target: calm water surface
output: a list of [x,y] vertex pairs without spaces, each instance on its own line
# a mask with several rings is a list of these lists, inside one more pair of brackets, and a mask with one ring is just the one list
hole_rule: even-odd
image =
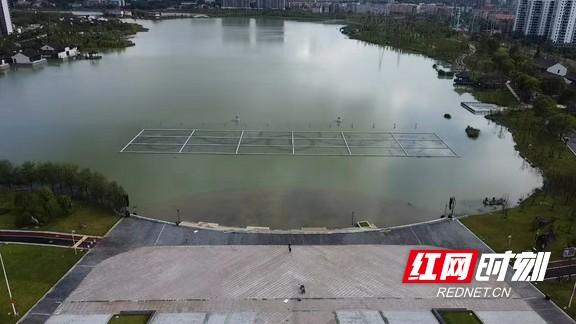
[[[431,59],[349,40],[339,32],[340,26],[288,21],[233,18],[229,19],[138,21],[151,30],[135,37],[135,47],[105,55],[101,61],[85,61],[48,65],[39,69],[19,69],[0,75],[0,159],[71,161],[100,171],[126,188],[138,213],[174,221],[179,207],[183,219],[209,221],[230,225],[260,225],[283,228],[310,226],[344,227],[350,224],[353,211],[357,220],[370,220],[381,226],[397,225],[439,218],[450,195],[457,197],[457,213],[476,212],[484,197],[508,195],[513,202],[541,184],[542,178],[516,154],[510,133],[480,116],[473,115],[460,107],[460,102],[474,100],[470,95],[455,93],[451,80],[437,79]],[[312,157],[269,156],[151,155],[119,154],[119,150],[142,128],[222,128],[324,130],[338,129],[333,120],[342,117],[341,130],[371,130],[437,133],[461,158]],[[469,140],[463,131],[468,124],[482,130],[478,140]],[[238,114],[241,125],[230,122]],[[452,120],[441,117],[450,112]]]

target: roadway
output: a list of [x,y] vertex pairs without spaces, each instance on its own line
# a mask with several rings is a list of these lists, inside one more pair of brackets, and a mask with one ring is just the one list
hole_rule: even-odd
[[66,233],[42,231],[5,230],[0,230],[0,242],[24,243],[33,244],[53,245],[57,246],[70,247],[76,246],[76,248],[83,249],[90,249],[102,238],[95,236],[90,236],[79,234]]
[[547,269],[545,278],[548,279],[565,277],[569,277],[576,274],[576,260],[560,260],[558,261],[554,261],[550,262]]

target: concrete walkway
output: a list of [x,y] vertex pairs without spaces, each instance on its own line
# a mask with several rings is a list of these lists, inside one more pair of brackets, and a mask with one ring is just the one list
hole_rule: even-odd
[[570,151],[576,156],[576,136],[572,136],[568,141],[566,144]]
[[[425,245],[448,248],[462,248],[478,249],[484,252],[490,252],[489,248],[458,221],[447,221],[429,224],[424,224],[390,230],[390,232],[378,231],[350,233],[316,234],[282,234],[232,233],[203,229],[196,229],[181,227],[169,224],[132,218],[128,218],[123,220],[93,249],[52,290],[31,310],[22,323],[44,323],[51,315],[63,313],[68,306],[61,304],[79,287],[81,282],[90,274],[91,270],[100,265],[104,260],[135,249],[145,247],[214,245],[278,245],[285,246],[289,243],[293,245],[295,250],[301,245],[344,245],[357,244],[380,245]],[[523,283],[512,285],[514,294],[549,323],[575,323],[551,302],[545,300],[540,292],[531,285]],[[123,307],[152,307],[148,304],[135,303],[131,305],[127,300]],[[407,304],[400,300],[398,304],[403,308]],[[174,303],[166,307],[177,307]]]

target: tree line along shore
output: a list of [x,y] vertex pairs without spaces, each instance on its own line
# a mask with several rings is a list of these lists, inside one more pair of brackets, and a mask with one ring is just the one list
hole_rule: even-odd
[[14,224],[17,228],[46,225],[56,221],[61,218],[65,218],[73,212],[75,203],[86,203],[112,211],[121,215],[129,204],[128,196],[125,190],[115,182],[107,180],[102,174],[70,163],[38,162],[25,162],[19,165],[15,165],[3,159],[0,163],[0,194],[4,202],[0,215],[10,212],[13,217]]
[[[352,21],[341,30],[349,37],[367,42],[422,54],[447,63],[455,63],[460,56],[472,46],[476,52],[463,58],[466,69],[465,75],[472,83],[483,85],[470,89],[478,101],[507,107],[502,111],[485,117],[509,130],[513,137],[517,151],[529,164],[540,172],[544,179],[543,186],[535,190],[526,198],[517,202],[510,202],[487,213],[468,217],[460,220],[496,252],[513,251],[551,251],[553,260],[565,259],[564,250],[576,246],[576,156],[566,144],[570,137],[574,137],[576,132],[576,83],[564,77],[548,73],[541,62],[556,62],[568,67],[568,70],[576,71],[576,50],[568,48],[553,48],[544,43],[517,38],[512,35],[466,34],[450,29],[449,22],[426,17],[367,17]],[[575,281],[568,276],[537,284],[540,290],[561,307],[567,305]],[[563,307],[569,315],[576,319],[576,307]],[[520,100],[514,97],[506,87],[507,83],[515,90]],[[517,203],[515,208],[508,207]]]
[[110,17],[77,16],[67,13],[36,11],[15,11],[12,15],[12,19],[17,31],[9,36],[0,37],[0,59],[10,60],[16,53],[25,53],[30,56],[51,57],[41,48],[44,46],[77,48],[80,52],[85,54],[113,49],[123,48],[135,45],[129,38],[137,33],[148,30],[138,24],[125,22],[119,19]]

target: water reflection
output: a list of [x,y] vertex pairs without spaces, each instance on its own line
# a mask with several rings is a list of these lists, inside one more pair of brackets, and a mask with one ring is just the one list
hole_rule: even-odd
[[223,43],[236,44],[240,44],[252,47],[257,46],[259,43],[268,45],[273,44],[280,44],[284,43],[284,25],[284,21],[279,19],[258,19],[242,17],[232,17],[230,18],[222,18],[220,21],[221,36]]
[[[257,225],[277,227],[322,226],[348,227],[351,212],[382,227],[438,218],[449,196],[457,196],[457,213],[475,211],[485,197],[509,195],[513,202],[541,184],[541,177],[515,153],[512,138],[505,129],[463,109],[459,102],[475,100],[464,90],[455,93],[451,80],[437,80],[432,60],[347,39],[339,32],[340,26],[268,19],[218,18],[202,20],[188,19],[138,22],[151,29],[134,37],[136,45],[121,52],[109,52],[98,62],[79,61],[36,69],[17,68],[0,78],[0,159],[69,161],[100,171],[126,188],[134,205],[145,215],[173,220],[177,208],[185,220],[217,222],[228,225]],[[461,157],[456,159],[240,156],[138,155],[117,153],[141,128],[229,128],[240,129],[429,132],[437,133]],[[480,137],[472,142],[463,131],[468,125],[482,130]],[[443,119],[445,112],[452,116],[451,120]]]
[[284,21],[279,19],[259,19],[255,21],[255,31],[256,43],[278,44],[282,44],[284,41]]
[[236,44],[241,44],[249,46],[251,42],[251,29],[250,27],[253,23],[254,19],[245,17],[235,17],[233,18],[224,18],[220,20],[221,34],[222,39],[223,43]]

